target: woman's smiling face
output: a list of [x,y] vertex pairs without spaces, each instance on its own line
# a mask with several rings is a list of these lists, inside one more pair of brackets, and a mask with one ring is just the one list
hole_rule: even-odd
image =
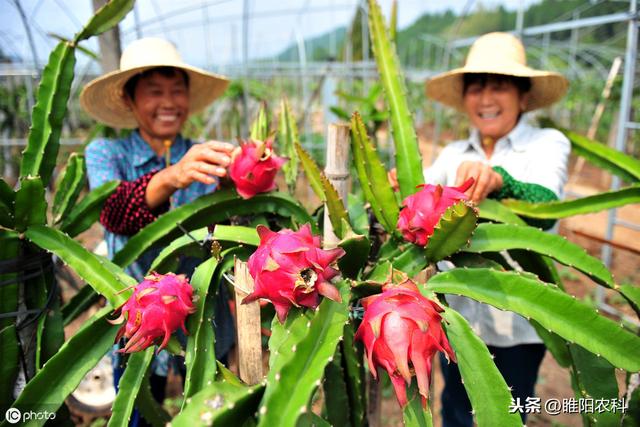
[[465,111],[469,117],[473,126],[477,128],[483,138],[489,137],[495,141],[508,134],[516,125],[521,113],[527,105],[528,93],[522,93],[515,83],[506,79],[489,76],[487,78],[471,81],[466,87],[463,97],[463,103]]
[[153,72],[147,76],[143,76],[136,82],[133,99],[129,99],[129,105],[138,124],[141,134],[145,140],[149,138],[158,140],[169,139],[173,140],[181,130],[188,116],[189,108],[189,93],[188,86],[182,73],[177,72],[170,76],[167,76],[157,72]]

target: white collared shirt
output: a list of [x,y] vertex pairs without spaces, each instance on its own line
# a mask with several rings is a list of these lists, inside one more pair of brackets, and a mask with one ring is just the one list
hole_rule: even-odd
[[[456,171],[463,161],[478,161],[493,166],[501,166],[515,179],[522,182],[539,184],[551,190],[561,198],[567,178],[567,171],[570,143],[562,133],[555,129],[540,129],[527,124],[527,120],[524,116],[510,133],[497,141],[491,158],[487,158],[481,147],[478,130],[472,129],[469,139],[456,141],[447,145],[442,151],[432,166],[424,171],[426,183],[455,186]],[[447,295],[446,299],[452,308],[461,313],[486,344],[501,347],[542,342],[527,320],[511,312],[501,310],[465,297]],[[445,267],[439,263],[438,267]]]

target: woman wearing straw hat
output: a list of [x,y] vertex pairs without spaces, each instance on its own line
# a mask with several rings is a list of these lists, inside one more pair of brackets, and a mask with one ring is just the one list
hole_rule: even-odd
[[[472,126],[469,138],[446,145],[425,175],[427,182],[448,185],[459,185],[469,177],[475,177],[475,183],[466,193],[476,204],[488,197],[496,199],[511,198],[537,202],[557,200],[567,179],[567,165],[570,148],[570,142],[558,130],[536,128],[527,122],[524,113],[550,105],[561,98],[568,90],[568,81],[560,74],[532,69],[526,65],[525,50],[520,40],[508,33],[488,33],[477,39],[470,49],[464,66],[436,76],[426,83],[426,96],[467,114]],[[511,312],[505,312],[463,297],[447,296],[447,301],[467,319],[475,331],[487,344],[496,364],[512,391],[515,402],[525,406],[534,401],[534,388],[539,367],[545,352],[545,347],[533,328],[526,319]],[[445,385],[442,397],[443,426],[469,426],[473,424],[471,408],[456,364],[442,363]],[[536,224],[548,229],[553,225],[553,221]]]
[[[228,85],[227,79],[184,63],[175,47],[164,39],[146,38],[133,42],[122,54],[119,70],[111,72],[88,83],[81,94],[81,106],[95,119],[114,128],[134,129],[127,136],[116,139],[97,139],[87,146],[85,153],[90,187],[95,188],[111,180],[119,180],[120,184],[113,195],[105,202],[100,219],[105,229],[105,238],[110,258],[125,245],[130,237],[172,207],[183,205],[200,196],[216,190],[219,178],[226,175],[233,146],[229,143],[214,141],[197,144],[181,136],[180,132],[189,115],[201,111],[222,94]],[[228,308],[222,298],[216,312],[216,354],[224,357],[233,343],[233,327]],[[168,354],[162,351],[154,361],[153,390],[159,400],[163,398],[168,366]],[[155,249],[147,252],[126,269],[130,275],[142,280],[159,250]],[[181,260],[180,272],[190,274],[195,266],[193,260]],[[120,373],[116,367],[114,378],[117,385]]]

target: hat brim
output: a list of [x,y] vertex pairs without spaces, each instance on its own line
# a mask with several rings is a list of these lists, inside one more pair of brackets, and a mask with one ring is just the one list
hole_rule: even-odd
[[206,108],[209,104],[222,95],[230,83],[228,79],[223,76],[207,72],[198,68],[187,65],[158,64],[134,68],[122,71],[118,70],[106,74],[88,83],[84,88],[80,97],[81,106],[93,118],[98,121],[114,128],[129,129],[136,128],[138,125],[125,101],[124,92],[124,86],[131,77],[152,68],[167,66],[178,68],[186,72],[189,77],[189,113],[191,114],[199,112]]
[[559,73],[537,70],[524,66],[513,68],[507,72],[502,70],[478,69],[467,67],[458,68],[435,76],[426,82],[426,95],[430,98],[464,112],[463,99],[463,75],[467,73],[484,73],[531,78],[531,88],[529,92],[529,99],[524,111],[530,111],[551,105],[563,97],[567,92],[569,85],[568,80]]

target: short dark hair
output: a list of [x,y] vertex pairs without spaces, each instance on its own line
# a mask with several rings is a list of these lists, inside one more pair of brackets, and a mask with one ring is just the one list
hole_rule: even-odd
[[527,77],[522,77],[507,75],[487,73],[465,73],[463,76],[463,94],[465,94],[469,86],[473,84],[480,84],[483,88],[488,82],[505,83],[511,83],[516,87],[520,94],[523,94],[527,92],[531,89],[531,79]]
[[160,66],[158,67],[151,68],[134,75],[124,84],[124,93],[132,100],[134,100],[136,86],[139,80],[142,78],[150,76],[155,73],[157,73],[164,77],[173,77],[180,74],[183,77],[186,87],[189,88],[189,76],[185,71],[179,68],[168,66]]

